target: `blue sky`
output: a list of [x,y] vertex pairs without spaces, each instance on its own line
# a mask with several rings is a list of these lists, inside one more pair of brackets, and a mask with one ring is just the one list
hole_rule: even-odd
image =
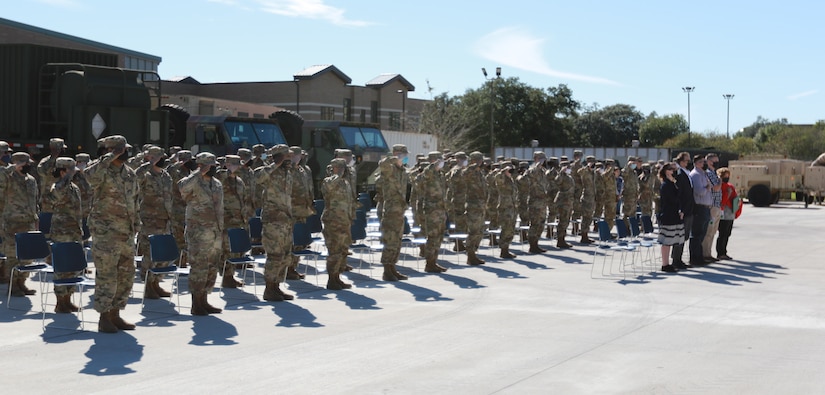
[[580,103],[604,106],[620,103],[631,104],[646,115],[655,110],[659,115],[688,112],[688,99],[681,87],[695,86],[690,96],[691,127],[694,132],[726,131],[726,102],[722,94],[735,94],[730,103],[730,133],[753,123],[758,116],[803,124],[825,119],[825,52],[820,41],[825,34],[821,19],[825,6],[813,1],[625,1],[529,1],[251,0],[180,0],[129,2],[93,0],[18,0],[0,14],[4,18],[162,57],[161,78],[190,75],[203,82],[291,80],[293,74],[315,64],[334,64],[360,85],[382,73],[400,73],[417,88],[409,97],[430,98],[426,82],[433,88],[432,96],[445,92],[453,96],[485,84],[480,68],[502,67],[504,77],[514,76],[531,86],[543,88],[567,83]]

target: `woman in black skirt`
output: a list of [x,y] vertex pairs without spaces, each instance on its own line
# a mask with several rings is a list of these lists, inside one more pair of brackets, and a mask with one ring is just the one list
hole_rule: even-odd
[[676,267],[670,264],[669,259],[671,246],[684,243],[685,230],[683,219],[683,213],[681,209],[676,180],[673,174],[676,169],[675,163],[669,162],[662,166],[658,175],[662,182],[660,190],[660,210],[658,214],[659,233],[658,240],[661,244],[662,267],[661,270],[665,272],[677,272]]

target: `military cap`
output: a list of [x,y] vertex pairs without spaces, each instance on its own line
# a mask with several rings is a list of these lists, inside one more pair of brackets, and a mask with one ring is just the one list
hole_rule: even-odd
[[289,150],[292,154],[301,154],[302,150],[303,149],[299,146],[291,146],[290,145]]
[[527,168],[529,167],[529,163],[526,161],[520,161],[519,163],[519,167],[522,168]]
[[241,157],[237,155],[226,155],[225,158],[225,164],[230,165],[228,164],[239,165],[241,164]]
[[55,167],[59,169],[71,169],[76,168],[77,163],[76,163],[75,159],[68,157],[58,157],[55,161]]
[[105,142],[107,137],[105,137],[97,139],[97,147],[100,148],[101,148],[105,146]]
[[91,159],[90,155],[86,153],[78,153],[80,154],[76,154],[75,158],[76,162],[82,163],[86,163],[90,161]]
[[505,157],[506,156],[500,155],[498,156],[496,156],[496,161],[500,162],[503,161],[504,161]]
[[560,166],[566,166],[570,164],[569,160],[563,160],[560,162]]
[[342,168],[346,168],[347,166],[347,161],[342,158],[336,158],[331,160],[330,165],[330,166],[335,167]]
[[597,162],[595,165],[596,168],[602,168],[604,167],[604,163],[600,162]]
[[160,147],[152,145],[151,145],[145,150],[147,154],[159,157],[161,157],[165,155],[165,151]]
[[4,141],[0,141],[0,152],[11,152],[12,150],[10,146],[7,142]]
[[403,153],[408,153],[408,150],[406,145],[402,144],[394,144],[392,147],[392,152]]
[[428,160],[441,159],[443,159],[443,156],[441,152],[439,151],[430,151],[427,156]]
[[217,161],[215,155],[211,153],[207,152],[201,152],[203,153],[199,153],[196,157],[196,164],[211,165],[216,165]]
[[552,163],[557,163],[559,162],[559,158],[554,156],[555,157],[550,157],[548,161]]
[[615,163],[615,161],[613,159],[609,158],[604,161],[609,164]]
[[248,161],[252,156],[252,152],[250,149],[244,148],[239,148],[237,151],[237,155],[246,161]]
[[632,161],[636,161],[637,160],[636,157],[631,155],[632,156],[628,156],[628,162]]
[[353,155],[351,150],[347,149],[336,149],[335,152],[336,157],[352,156]]
[[497,169],[501,167],[501,163],[499,162],[492,162],[491,165],[493,169]]
[[642,166],[642,168],[649,168],[647,169],[651,168],[651,165],[648,163],[643,163]]
[[443,153],[446,155],[451,153],[452,152],[451,149],[445,149],[444,148]]
[[104,142],[104,147],[109,148],[125,147],[127,145],[127,141],[125,137],[121,135],[113,135],[105,138],[103,144]]
[[29,162],[30,158],[29,154],[25,152],[15,152],[17,153],[13,153],[11,158],[13,163],[25,163]]
[[484,155],[480,152],[478,151],[474,151],[469,154],[469,159],[475,161],[484,159]]
[[192,152],[189,150],[182,150],[177,153],[178,157],[178,158],[181,162],[189,160],[192,158]]
[[173,146],[169,148],[169,150],[170,154],[174,154],[182,150],[182,147],[178,146]]
[[511,162],[502,162],[501,167],[502,170],[511,170],[515,168]]
[[590,163],[595,162],[596,159],[595,156],[589,155],[585,158],[586,162]]
[[569,158],[565,155],[564,155],[560,157],[560,160],[563,161],[569,161]]
[[544,151],[535,151],[533,154],[534,159],[536,157],[546,158],[546,155]]
[[283,144],[279,144],[275,145],[269,149],[269,154],[272,155],[286,154],[289,152],[289,148],[287,145]]
[[463,151],[459,151],[455,153],[455,158],[458,160],[463,160],[468,159],[468,158],[467,154]]
[[51,138],[49,142],[49,147],[52,148],[68,148],[65,144],[63,139],[59,138]]
[[266,148],[263,144],[256,144],[252,146],[252,151],[254,155],[258,155],[258,156],[265,152]]

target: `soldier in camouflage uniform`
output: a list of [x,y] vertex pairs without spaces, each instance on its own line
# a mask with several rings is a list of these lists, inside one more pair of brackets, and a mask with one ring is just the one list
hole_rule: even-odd
[[[455,152],[456,165],[450,169],[446,176],[448,211],[448,218],[455,226],[454,233],[467,233],[467,215],[466,211],[467,195],[466,186],[464,181],[462,175],[468,164],[467,154],[463,151]],[[463,240],[456,239],[456,244],[453,248],[454,251],[465,251],[465,246]]]
[[171,225],[172,233],[182,254],[177,265],[182,268],[187,267],[187,262],[188,248],[185,241],[185,212],[186,202],[182,199],[179,187],[179,181],[191,174],[192,171],[197,170],[198,167],[193,158],[190,150],[182,150],[177,153],[177,162],[167,168],[168,172],[172,178],[173,186],[173,191],[172,208],[173,206]]
[[[356,210],[360,208],[366,211],[370,210],[371,207],[362,207],[362,206],[358,198],[357,183],[357,176],[356,161],[352,151],[348,149],[335,149],[335,157],[338,158],[344,159],[347,165],[347,169],[343,176],[347,178],[349,182],[353,201],[352,204],[353,211],[352,216],[352,220],[354,223]],[[353,267],[345,263],[344,261],[345,271],[349,271],[353,270]],[[352,255],[351,254],[348,250],[348,255]],[[352,244],[353,240],[349,242]]]
[[[5,203],[5,191],[6,177],[11,167],[11,157],[13,152],[8,143],[4,141],[0,141],[0,216],[2,216]],[[10,281],[6,275],[5,264],[5,259],[0,259],[0,284],[6,284]],[[4,252],[3,239],[6,237],[3,233],[3,227],[0,223],[0,252]]]
[[402,163],[408,152],[407,147],[401,143],[392,146],[392,153],[384,158],[379,163],[379,168],[383,201],[381,207],[380,223],[381,241],[384,247],[381,256],[381,262],[384,267],[383,281],[391,281],[406,280],[408,277],[398,272],[396,268],[400,253],[405,221],[404,213],[407,207],[406,192],[408,181],[407,172]]
[[545,166],[546,156],[544,152],[540,151],[535,151],[533,157],[534,162],[521,177],[529,179],[528,215],[530,219],[530,227],[528,231],[528,239],[530,246],[529,252],[536,254],[546,252],[546,250],[539,247],[538,243],[547,215],[547,181],[545,173]]
[[270,150],[272,161],[269,165],[261,167],[256,172],[256,194],[260,192],[261,216],[263,225],[262,238],[263,246],[267,256],[264,274],[266,283],[263,299],[269,301],[281,301],[294,299],[293,295],[284,293],[278,285],[285,280],[285,273],[287,266],[291,264],[293,238],[291,197],[292,193],[292,177],[291,172],[286,162],[289,154],[289,147],[283,144],[277,144]]
[[445,201],[446,187],[442,170],[444,162],[441,152],[433,151],[427,155],[428,163],[420,176],[419,184],[422,215],[424,224],[423,229],[426,235],[427,241],[423,249],[426,262],[425,271],[431,273],[440,273],[448,270],[437,264],[438,255],[446,226],[446,208]]
[[633,156],[629,156],[627,163],[622,172],[622,176],[624,181],[624,185],[622,193],[622,199],[623,203],[622,210],[622,216],[624,219],[626,226],[629,226],[628,217],[636,215],[636,210],[638,202],[639,192],[639,182],[638,175],[636,171],[637,165],[637,159]]
[[[485,213],[485,217],[489,222],[489,229],[499,229],[497,203],[498,205],[498,192],[495,187],[496,183],[496,179],[500,176],[501,170],[501,162],[496,162],[491,164],[490,169],[485,175],[485,185],[487,193],[487,197],[485,203],[486,208]],[[493,235],[492,240],[493,244],[497,246],[497,240],[495,240],[495,235]]]
[[586,166],[582,166],[578,171],[582,189],[580,199],[581,224],[580,228],[581,238],[580,243],[590,244],[594,241],[589,238],[590,225],[593,223],[593,213],[595,209],[596,201],[596,185],[595,160],[595,156],[586,156]]
[[218,313],[223,310],[210,305],[207,298],[214,286],[221,261],[222,245],[224,230],[223,184],[216,178],[217,170],[216,157],[210,153],[204,152],[198,154],[195,160],[199,168],[177,183],[186,204],[185,223],[185,236],[191,259],[191,268],[189,278],[189,287],[192,298],[191,314],[199,316]]
[[120,316],[120,310],[124,309],[133,286],[135,269],[134,256],[134,237],[140,229],[140,219],[138,213],[139,185],[134,170],[125,165],[127,140],[119,134],[102,139],[103,146],[107,153],[85,171],[94,192],[93,201],[88,223],[93,239],[92,254],[96,272],[94,302],[94,307],[100,314],[98,332],[114,333],[120,330],[133,330],[136,325],[124,321]]
[[348,250],[351,243],[351,226],[354,219],[353,200],[349,198],[352,194],[352,188],[346,174],[347,162],[342,158],[335,158],[330,163],[333,174],[325,179],[321,186],[321,191],[326,204],[321,217],[323,225],[323,234],[328,253],[327,262],[328,280],[326,288],[330,290],[338,290],[351,288],[351,284],[344,283],[339,276],[345,269]]
[[225,158],[225,168],[217,171],[216,177],[223,187],[224,227],[222,237],[222,250],[220,263],[225,269],[222,275],[222,288],[236,288],[244,284],[234,278],[234,266],[225,264],[226,260],[240,256],[241,252],[231,256],[228,233],[228,229],[236,228],[247,229],[247,219],[251,217],[251,208],[248,204],[248,190],[244,182],[238,175],[242,166],[240,156],[228,154]]
[[[301,164],[303,150],[298,146],[290,147],[292,174],[292,203],[293,218],[295,223],[305,223],[307,218],[315,214],[314,201],[313,180],[311,171],[308,166]],[[296,269],[299,261],[299,257],[293,254],[292,257],[292,264],[288,267],[287,279],[303,279],[304,275],[299,273]],[[304,249],[309,246],[301,245],[294,245],[293,251],[299,251]]]
[[570,164],[571,170],[572,170],[571,175],[574,181],[573,202],[571,216],[571,220],[573,223],[573,234],[575,235],[578,231],[577,221],[582,219],[581,206],[581,200],[580,200],[583,188],[581,179],[578,171],[583,167],[582,161],[583,153],[581,150],[574,150],[573,158]]
[[617,215],[616,211],[617,201],[617,188],[616,184],[615,163],[612,159],[607,159],[606,161],[604,174],[602,174],[601,178],[605,191],[604,200],[599,204],[603,205],[604,219],[607,223],[609,229],[612,229],[615,224],[615,220]]
[[63,139],[57,138],[50,138],[49,145],[50,155],[47,156],[41,159],[37,165],[36,179],[39,185],[39,193],[41,212],[52,212],[52,208],[45,204],[43,204],[42,199],[49,190],[53,182],[53,173],[56,168],[56,159],[61,156],[67,147],[66,147]]
[[[76,160],[68,157],[58,157],[55,162],[55,172],[50,176],[53,181],[42,201],[52,209],[50,238],[54,242],[75,242],[82,243],[82,195],[79,187],[71,181],[78,170]],[[54,290],[57,298],[55,313],[67,313],[76,312],[80,309],[71,303],[71,297],[74,286],[55,286]],[[79,273],[62,273],[55,273],[55,279],[76,277]]]
[[[520,177],[529,167],[529,163],[526,161],[520,161],[518,165],[518,174],[513,174],[518,191],[518,199],[517,203],[519,220],[521,225],[529,225],[528,208],[529,186],[529,179]],[[522,234],[522,240],[525,238]]]
[[500,254],[500,258],[507,259],[515,258],[517,256],[509,251],[509,247],[513,239],[515,230],[516,218],[516,209],[518,198],[518,191],[515,178],[512,173],[514,172],[514,166],[508,163],[503,165],[500,176],[496,180],[496,189],[498,192],[498,202],[497,206],[499,222],[501,226],[501,239],[499,240]]
[[265,161],[263,161],[267,158],[266,147],[262,144],[255,144],[252,148],[252,162],[249,166],[253,171],[258,168],[266,165]]
[[570,221],[573,201],[575,200],[573,195],[574,191],[574,181],[572,177],[572,169],[568,161],[563,161],[560,163],[561,169],[556,179],[556,183],[558,187],[558,192],[555,198],[556,205],[559,217],[557,235],[557,248],[571,248],[572,246],[566,242],[567,229]]
[[[38,221],[37,203],[38,199],[38,189],[37,182],[33,176],[29,174],[32,169],[32,162],[28,153],[22,152],[17,152],[11,155],[11,165],[3,170],[5,174],[0,182],[4,201],[3,206],[2,221],[4,229],[3,234],[3,244],[6,260],[4,269],[5,278],[9,279],[14,267],[26,264],[16,259],[16,248],[15,233],[33,231],[37,229]],[[18,297],[35,294],[35,291],[26,287],[25,282],[28,277],[28,273],[17,272],[11,283],[11,295]],[[53,178],[50,173],[48,177]]]
[[[604,211],[604,206],[603,204],[605,191],[604,184],[601,178],[604,171],[604,165],[602,161],[600,161],[594,164],[594,180],[595,192],[594,209],[593,218],[598,220],[602,218]],[[593,230],[595,232],[599,231],[597,225],[594,225]]]
[[638,202],[641,209],[642,216],[648,216],[652,217],[653,209],[653,201],[654,195],[653,190],[655,181],[658,177],[651,175],[651,165],[646,163],[642,165],[642,172],[639,176],[639,198]]
[[147,272],[151,268],[164,266],[168,263],[154,263],[151,258],[150,250],[149,235],[158,234],[171,234],[173,179],[164,168],[165,154],[162,148],[155,146],[148,146],[144,156],[145,162],[135,172],[140,190],[139,206],[138,210],[141,221],[141,229],[138,235],[138,255],[142,255],[141,266],[141,276],[146,282],[146,289],[144,297],[148,299],[157,299],[171,296],[171,293],[161,288],[159,284],[160,278]]
[[485,216],[487,197],[487,182],[486,177],[482,168],[484,157],[481,152],[475,151],[469,154],[469,166],[462,172],[461,181],[464,186],[466,194],[466,218],[468,234],[466,248],[468,259],[467,263],[470,265],[478,265],[486,263],[477,257],[477,251],[484,234],[485,222]]
[[[545,174],[547,193],[547,211],[548,213],[546,221],[548,224],[556,221],[558,216],[558,210],[555,201],[555,197],[558,192],[558,187],[556,183],[556,179],[559,173],[559,158],[555,157],[550,157],[547,162]],[[547,225],[546,238],[551,239],[555,237],[553,233],[554,229],[552,225]]]
[[[83,227],[85,227],[88,216],[91,208],[93,192],[85,174],[85,170],[88,166],[91,159],[88,153],[80,153],[75,155],[75,158],[78,170],[74,173],[73,183],[79,187],[81,195],[82,211],[82,215],[81,215]],[[88,241],[88,234],[86,234],[87,239],[83,240],[84,243]]]

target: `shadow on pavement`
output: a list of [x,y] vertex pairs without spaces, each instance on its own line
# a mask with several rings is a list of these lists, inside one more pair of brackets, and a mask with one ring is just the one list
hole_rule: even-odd
[[414,297],[416,301],[425,302],[450,301],[454,299],[445,297],[439,292],[427,288],[421,287],[405,281],[399,281],[390,283],[393,286],[399,289],[409,292]]
[[296,327],[311,328],[323,327],[324,325],[318,322],[317,321],[317,317],[308,310],[296,304],[288,302],[273,304],[272,309],[275,314],[280,317],[280,321],[275,326],[292,328]]
[[238,336],[238,332],[235,326],[221,319],[214,315],[191,317],[193,334],[193,336],[189,344],[200,346],[229,345],[233,345],[238,343],[231,339]]
[[84,355],[89,359],[85,366],[79,373],[100,376],[122,375],[135,373],[137,372],[127,366],[139,361],[142,359],[144,346],[139,344],[136,338],[125,332],[122,331],[115,334],[110,334],[94,333],[94,343]]

